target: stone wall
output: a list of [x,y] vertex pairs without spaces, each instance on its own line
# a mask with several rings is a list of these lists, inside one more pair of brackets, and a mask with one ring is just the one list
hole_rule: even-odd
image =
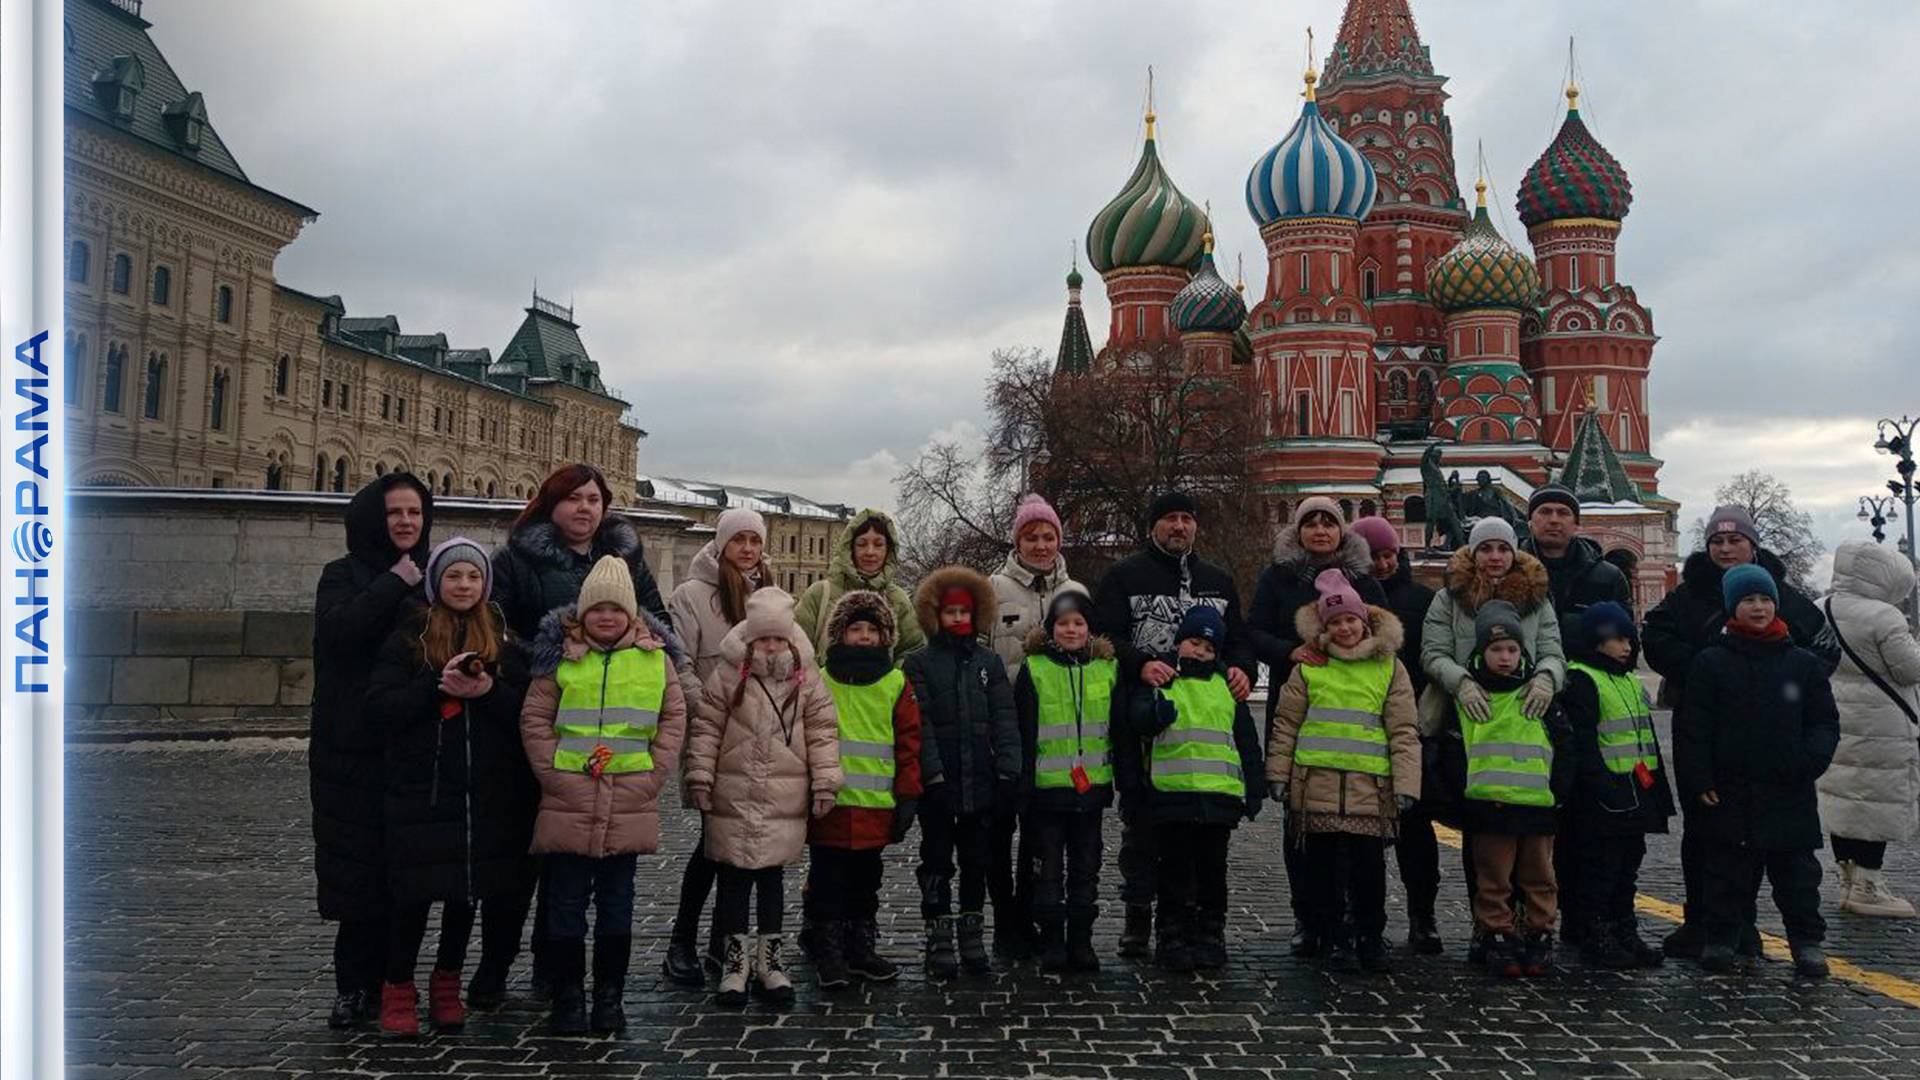
[[[68,733],[80,737],[305,730],[312,687],[313,594],[324,564],[345,552],[342,518],[347,496],[317,493],[187,491],[131,489],[75,489],[69,500],[66,700]],[[652,510],[623,510],[642,534],[648,561],[664,594],[670,591],[712,529],[684,516]],[[500,544],[521,503],[496,500],[438,499],[432,535],[440,540],[463,533],[491,547]]]

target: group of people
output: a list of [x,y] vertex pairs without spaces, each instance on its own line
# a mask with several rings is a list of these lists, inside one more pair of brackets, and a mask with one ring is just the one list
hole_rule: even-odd
[[[1885,846],[1920,829],[1920,755],[1908,723],[1920,698],[1920,650],[1895,607],[1914,586],[1910,564],[1875,545],[1843,545],[1826,612],[1789,586],[1743,511],[1719,508],[1677,588],[1638,625],[1627,580],[1578,530],[1579,501],[1555,484],[1532,493],[1526,542],[1501,518],[1479,520],[1433,592],[1415,581],[1393,525],[1316,496],[1299,504],[1244,611],[1232,575],[1195,553],[1202,525],[1192,499],[1170,491],[1147,507],[1145,543],[1089,590],[1068,575],[1058,514],[1037,495],[1019,503],[1005,562],[990,574],[943,566],[908,589],[892,520],[870,509],[849,520],[823,578],[796,599],[776,587],[761,516],[730,508],[667,600],[597,469],[573,464],[547,478],[494,553],[464,536],[432,542],[433,493],[404,472],[379,477],[348,504],[348,554],[326,566],[317,593],[311,776],[320,914],[337,922],[333,1027],[419,1033],[417,966],[434,904],[442,909],[426,1000],[433,1027],[458,1030],[470,1009],[498,1008],[524,938],[554,1034],[619,1033],[631,954],[637,857],[659,849],[659,800],[671,774],[702,828],[685,864],[663,974],[728,1006],[793,999],[785,962],[784,870],[806,857],[800,944],[822,989],[898,976],[878,946],[884,852],[917,826],[924,965],[937,980],[1033,958],[1045,972],[1095,971],[1104,814],[1118,803],[1122,954],[1181,973],[1228,963],[1228,852],[1236,824],[1280,803],[1296,954],[1335,970],[1387,971],[1385,853],[1395,848],[1414,952],[1440,953],[1438,823],[1459,828],[1474,917],[1468,959],[1502,975],[1542,974],[1552,962],[1555,931],[1589,963],[1623,969],[1686,955],[1719,972],[1759,953],[1754,896],[1770,875],[1800,974],[1825,975],[1815,852],[1829,829],[1851,912],[1911,916],[1880,875]],[[1633,905],[1646,834],[1664,832],[1676,806],[1685,816],[1686,922],[1658,948],[1639,937]],[[1676,711],[1671,769],[1638,674],[1642,648]],[[1264,725],[1248,709],[1263,666],[1268,676]],[[475,922],[481,956],[461,988]]]

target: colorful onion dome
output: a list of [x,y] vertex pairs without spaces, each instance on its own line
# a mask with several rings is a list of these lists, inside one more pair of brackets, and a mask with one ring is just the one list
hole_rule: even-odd
[[1177,190],[1157,156],[1154,112],[1146,115],[1146,137],[1139,163],[1122,191],[1097,214],[1088,229],[1086,245],[1090,263],[1103,275],[1117,269],[1151,266],[1195,267],[1201,254],[1201,236],[1208,228],[1205,212]]
[[1306,101],[1299,119],[1286,136],[1257,161],[1248,177],[1246,195],[1249,212],[1261,227],[1289,217],[1337,216],[1363,220],[1374,204],[1377,188],[1374,169],[1365,156],[1339,136],[1319,113],[1314,89],[1315,75],[1310,69],[1306,74]]
[[1529,228],[1551,220],[1585,218],[1619,221],[1628,213],[1632,198],[1631,184],[1623,167],[1594,137],[1579,115],[1577,87],[1569,86],[1566,93],[1570,107],[1559,133],[1523,177],[1516,201],[1518,217]]
[[1428,294],[1437,306],[1447,312],[1478,308],[1524,308],[1535,302],[1541,283],[1533,260],[1502,238],[1491,221],[1486,208],[1486,182],[1476,182],[1477,209],[1460,242],[1436,259],[1428,275]]
[[1077,270],[1077,262],[1070,270],[1070,272],[1066,279],[1066,284],[1069,289],[1080,289],[1083,285],[1083,275]]
[[1203,251],[1199,268],[1189,283],[1176,294],[1171,303],[1171,314],[1177,330],[1182,333],[1199,332],[1233,332],[1246,320],[1247,310],[1242,295],[1218,275],[1213,256],[1213,239],[1210,231],[1203,235]]

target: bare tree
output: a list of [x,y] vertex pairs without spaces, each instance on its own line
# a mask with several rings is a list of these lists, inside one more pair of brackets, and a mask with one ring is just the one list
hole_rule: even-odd
[[[1715,506],[1734,505],[1744,508],[1753,519],[1763,547],[1782,560],[1789,582],[1803,591],[1812,593],[1811,571],[1825,550],[1824,543],[1816,536],[1811,515],[1796,508],[1788,485],[1769,473],[1756,469],[1740,473],[1715,490]],[[1704,545],[1705,520],[1696,517],[1691,530],[1691,544],[1696,550]]]

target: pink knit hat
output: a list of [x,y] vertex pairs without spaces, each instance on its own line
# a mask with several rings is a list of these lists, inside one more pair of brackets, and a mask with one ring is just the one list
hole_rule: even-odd
[[1388,520],[1380,516],[1367,516],[1355,521],[1351,527],[1352,531],[1366,541],[1372,554],[1390,550],[1397,551],[1400,547],[1400,539],[1397,532]]
[[1340,568],[1330,568],[1323,571],[1315,578],[1314,585],[1317,592],[1316,611],[1323,625],[1330,623],[1333,617],[1342,614],[1351,614],[1365,621],[1367,617],[1366,605],[1347,579],[1345,573]]
[[1052,525],[1057,534],[1063,534],[1061,523],[1053,507],[1042,497],[1037,494],[1028,494],[1021,499],[1014,516],[1011,533],[1013,539],[1016,544],[1025,527],[1036,522],[1043,522]]

